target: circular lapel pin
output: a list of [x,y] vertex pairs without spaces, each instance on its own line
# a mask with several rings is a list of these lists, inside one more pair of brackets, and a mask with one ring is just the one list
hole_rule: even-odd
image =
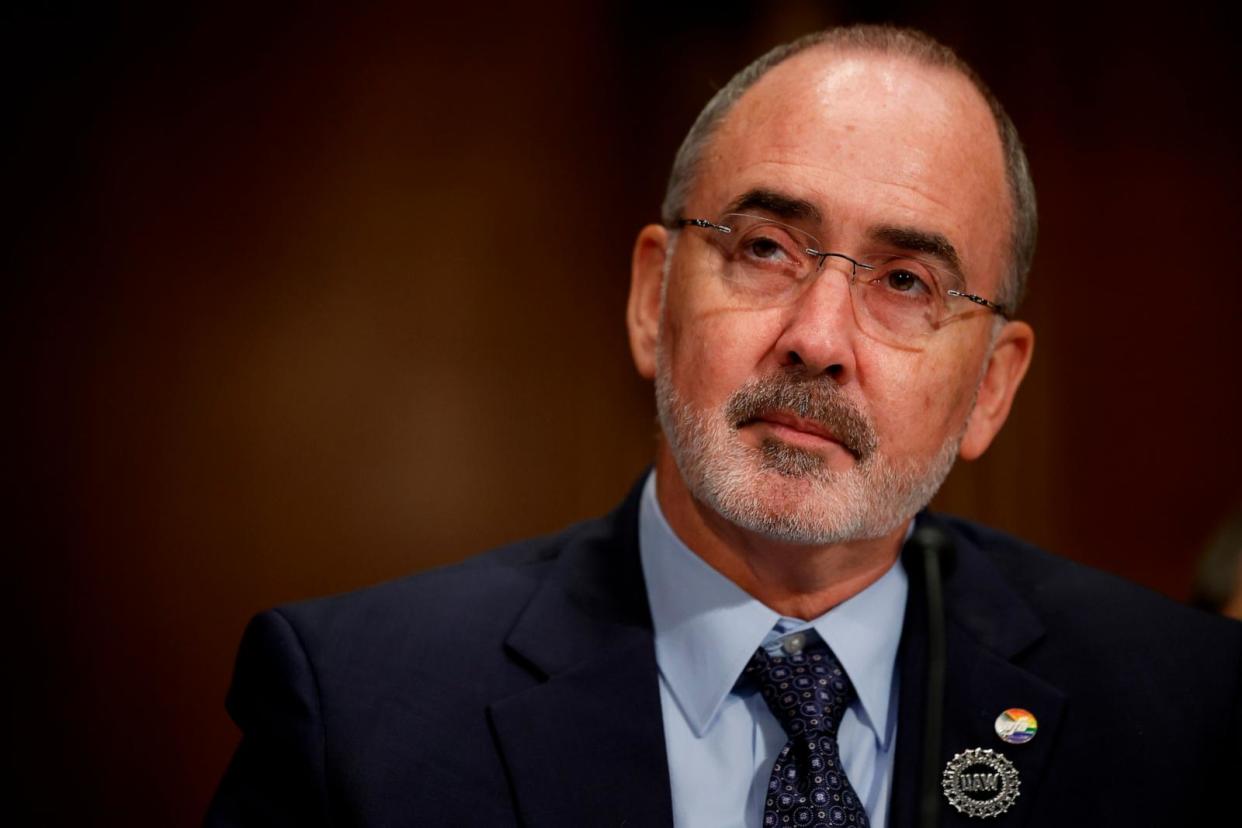
[[975,748],[956,754],[947,764],[942,777],[942,786],[945,797],[956,810],[969,816],[986,818],[998,816],[1009,809],[1018,796],[1020,783],[1017,770],[1008,758],[990,749]]
[[1038,724],[1034,715],[1025,709],[1019,708],[1011,708],[1002,712],[995,721],[995,731],[1002,740],[1009,744],[1023,744],[1033,739],[1037,732]]

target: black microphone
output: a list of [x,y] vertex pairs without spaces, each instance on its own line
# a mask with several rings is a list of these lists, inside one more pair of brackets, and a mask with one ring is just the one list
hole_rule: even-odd
[[924,522],[912,534],[908,541],[924,573],[927,610],[928,660],[919,805],[919,825],[923,828],[936,828],[939,824],[940,805],[938,764],[943,722],[943,709],[946,665],[945,622],[942,569],[952,564],[953,544],[946,532],[934,524]]

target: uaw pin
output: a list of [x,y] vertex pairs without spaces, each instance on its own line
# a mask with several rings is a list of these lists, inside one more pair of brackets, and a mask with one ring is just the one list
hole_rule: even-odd
[[972,817],[990,818],[1003,814],[1011,807],[1018,796],[1020,783],[1017,770],[1008,758],[990,749],[974,748],[957,754],[948,762],[942,776],[942,786],[944,794],[950,804],[959,812]]

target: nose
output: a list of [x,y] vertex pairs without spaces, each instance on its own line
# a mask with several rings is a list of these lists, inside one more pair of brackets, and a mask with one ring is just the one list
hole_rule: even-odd
[[856,372],[855,347],[857,328],[851,295],[852,262],[848,259],[827,256],[817,275],[797,299],[790,305],[784,326],[774,348],[779,364],[783,367],[803,366],[811,375],[826,374],[840,384],[848,383]]

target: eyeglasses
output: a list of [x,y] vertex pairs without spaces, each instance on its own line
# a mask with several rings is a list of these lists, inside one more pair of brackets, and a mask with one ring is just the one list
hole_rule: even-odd
[[703,219],[677,219],[678,228],[690,226],[714,231],[710,238],[725,258],[724,282],[737,300],[749,307],[770,307],[792,303],[811,284],[829,256],[848,262],[851,294],[858,324],[871,336],[901,346],[918,345],[963,309],[961,299],[1007,317],[1006,307],[953,286],[960,284],[960,278],[917,258],[882,254],[854,258],[841,253],[823,251],[817,239],[800,229],[758,216],[733,213],[721,217],[721,224]]

